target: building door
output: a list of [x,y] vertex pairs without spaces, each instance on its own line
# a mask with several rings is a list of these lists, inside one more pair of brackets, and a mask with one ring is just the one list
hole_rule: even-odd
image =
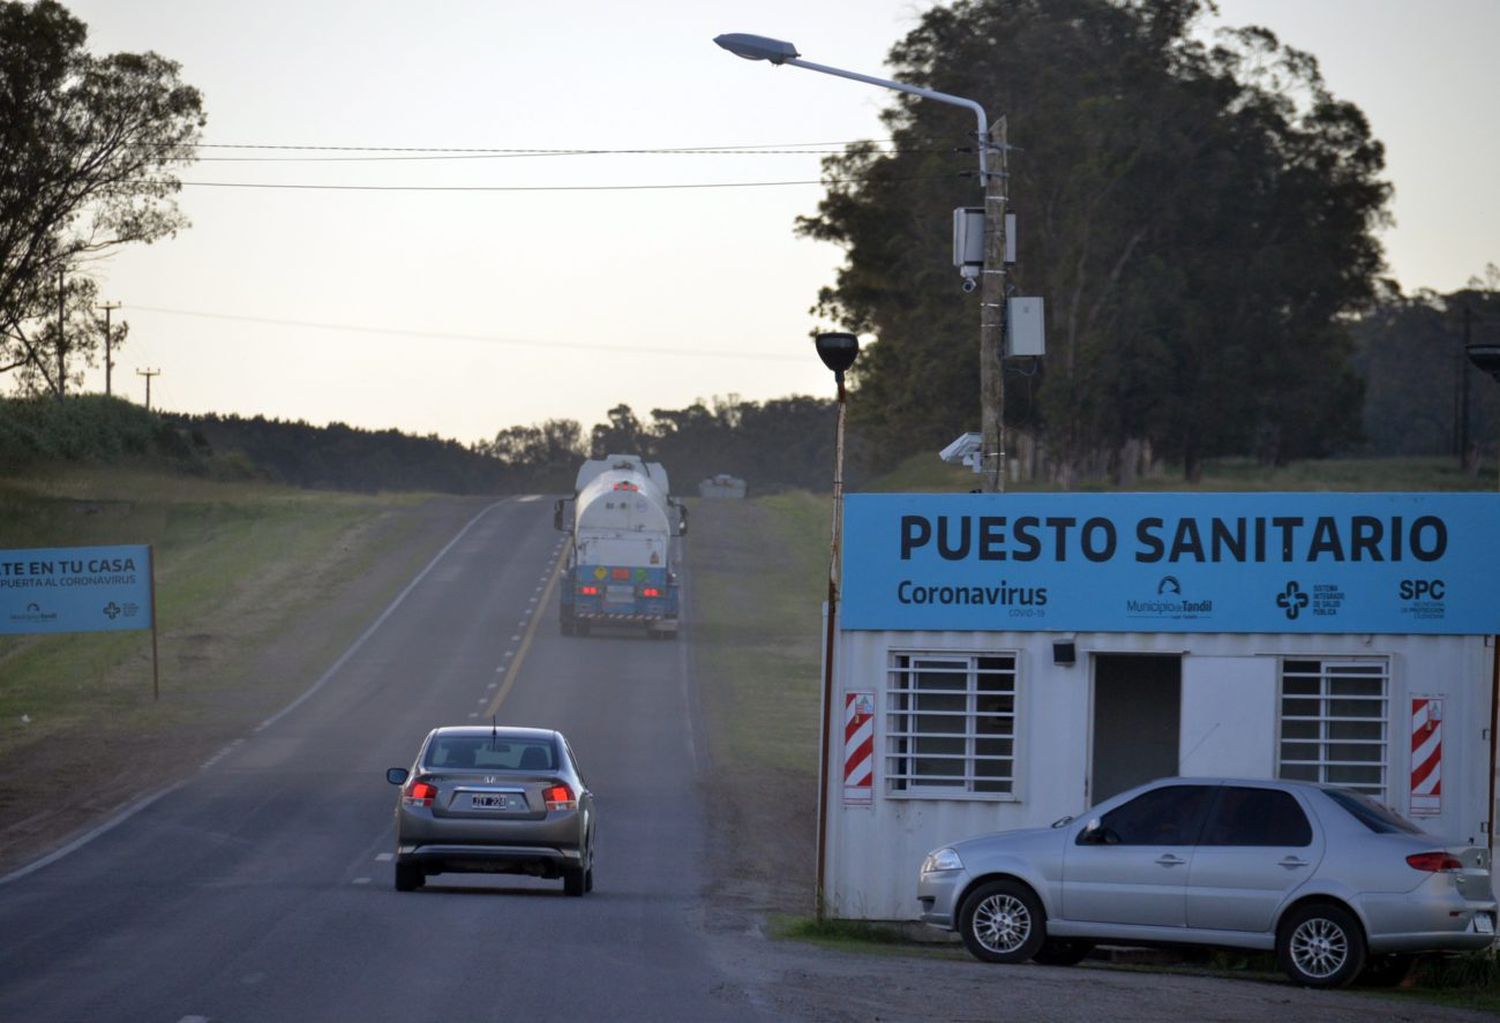
[[1178,774],[1181,703],[1181,657],[1177,655],[1096,654],[1093,658],[1094,677],[1092,765],[1089,799],[1094,804],[1142,783]]

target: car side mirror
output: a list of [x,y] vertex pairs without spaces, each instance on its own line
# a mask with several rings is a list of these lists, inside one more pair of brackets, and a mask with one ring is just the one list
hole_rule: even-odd
[[1102,827],[1102,821],[1098,818],[1092,818],[1078,835],[1076,842],[1080,845],[1097,845],[1110,844],[1107,837],[1111,833]]
[[407,780],[409,776],[409,771],[405,768],[394,767],[388,769],[386,773],[386,779],[391,784],[399,786],[404,784]]

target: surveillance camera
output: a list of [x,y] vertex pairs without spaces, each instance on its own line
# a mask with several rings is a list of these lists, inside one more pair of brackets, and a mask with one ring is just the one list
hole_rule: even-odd
[[978,285],[977,281],[973,278],[965,277],[962,281],[961,288],[966,293],[972,293],[977,289]]

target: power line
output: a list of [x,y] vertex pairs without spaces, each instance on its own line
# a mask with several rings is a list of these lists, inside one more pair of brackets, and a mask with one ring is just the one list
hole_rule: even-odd
[[132,311],[286,327],[412,338],[451,340],[555,350],[602,352],[621,355],[637,355],[644,354],[681,357],[759,361],[806,361],[803,355],[756,352],[674,348],[658,346],[615,346],[582,342],[548,341],[345,324],[176,309],[132,304]]
[[[748,155],[760,152],[802,152],[867,143],[882,144],[944,141],[942,136],[924,136],[901,140],[893,138],[810,142],[699,146],[606,148],[592,147],[547,148],[543,147],[442,147],[232,143],[190,143],[190,148],[228,150],[271,150],[301,152],[332,152],[507,155],[577,155],[744,154]],[[136,143],[141,146],[157,145],[150,143]],[[177,146],[158,146],[162,148],[181,148]]]
[[[808,179],[803,180],[650,184],[518,186],[460,186],[275,183],[203,181],[181,180],[180,185],[192,187],[332,191],[421,192],[589,192],[612,191],[651,191],[843,185],[860,183],[860,179]],[[890,180],[897,181],[938,180],[949,175],[924,175]],[[956,172],[953,177],[965,176]]]

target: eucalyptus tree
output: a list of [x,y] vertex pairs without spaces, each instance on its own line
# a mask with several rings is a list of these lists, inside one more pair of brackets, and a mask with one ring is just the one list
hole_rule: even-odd
[[[1383,259],[1374,232],[1383,222],[1390,189],[1381,179],[1383,151],[1359,109],[1330,95],[1313,59],[1257,28],[1230,32],[1211,45],[1194,33],[1208,5],[1200,0],[961,0],[929,11],[889,55],[895,78],[978,100],[1010,129],[1009,200],[1020,220],[1020,262],[1011,278],[1020,293],[1043,295],[1048,304],[1048,355],[1036,365],[1012,364],[1006,386],[1007,421],[1041,437],[1063,481],[1089,465],[1121,470],[1121,452],[1142,441],[1196,478],[1207,456],[1251,452],[1274,462],[1328,450],[1357,432],[1359,400],[1345,320],[1371,302]],[[878,339],[856,367],[852,410],[875,450],[893,457],[944,443],[978,422],[976,299],[962,297],[949,264],[949,210],[978,202],[979,190],[969,171],[971,128],[960,111],[902,95],[883,113],[891,144],[859,143],[825,162],[826,197],[797,230],[844,246],[847,261],[819,297],[819,312]]]

